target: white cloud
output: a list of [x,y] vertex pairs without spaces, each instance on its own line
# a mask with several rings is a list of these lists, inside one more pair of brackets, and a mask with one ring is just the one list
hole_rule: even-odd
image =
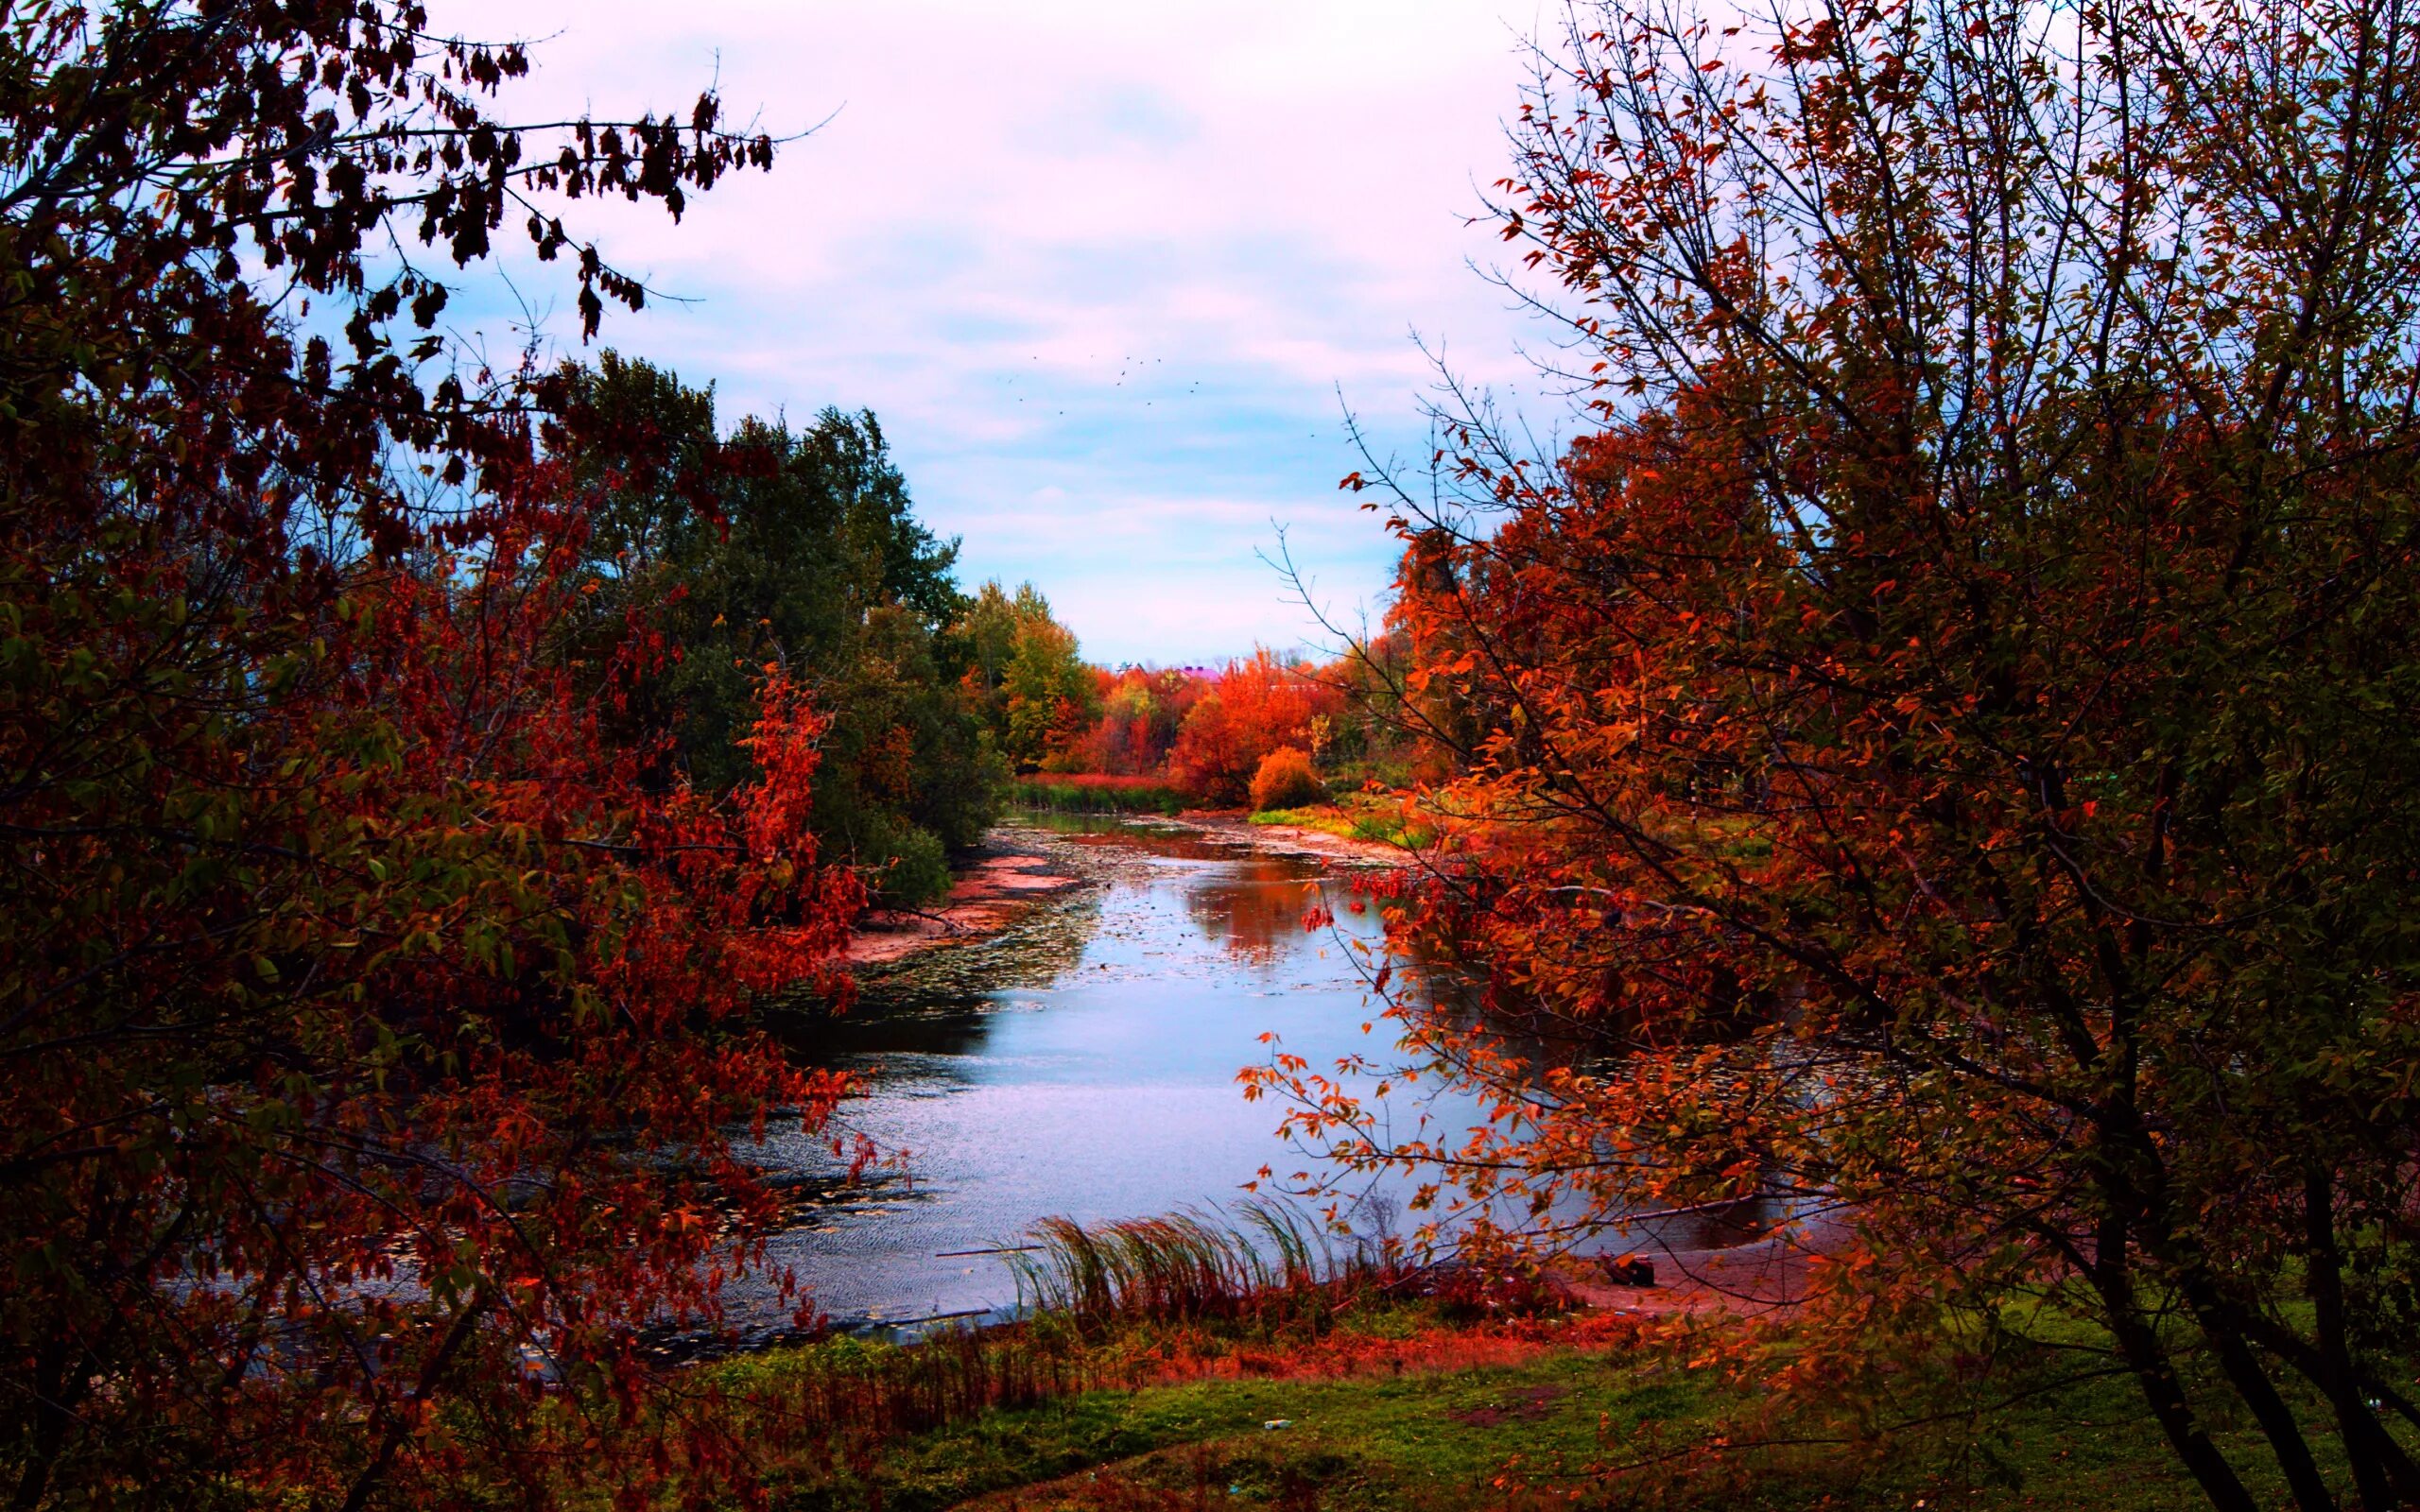
[[1514,379],[1520,322],[1463,262],[1492,256],[1494,238],[1463,223],[1505,157],[1498,122],[1514,111],[1523,72],[1514,45],[1536,18],[1519,0],[1246,3],[792,3],[737,0],[670,9],[612,0],[523,0],[502,7],[437,6],[439,26],[538,39],[538,75],[515,94],[524,110],[675,108],[716,77],[731,111],[782,132],[839,113],[765,175],[743,175],[696,202],[682,226],[615,205],[579,207],[617,262],[689,302],[609,323],[608,339],[717,385],[726,412],[872,407],[880,415],[928,521],[964,539],[967,574],[1036,580],[1100,659],[1197,660],[1310,633],[1254,551],[1274,546],[1273,517],[1346,609],[1384,586],[1390,543],[1333,484],[1359,463],[1343,443],[1336,387],[1397,443],[1418,446],[1414,405],[1428,378],[1408,331],[1448,339],[1482,380]]

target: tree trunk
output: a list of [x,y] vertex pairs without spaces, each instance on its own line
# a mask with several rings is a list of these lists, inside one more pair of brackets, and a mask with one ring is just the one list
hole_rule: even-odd
[[2347,1341],[2341,1257],[2334,1233],[2333,1177],[2315,1162],[2306,1168],[2305,1187],[2307,1289],[2314,1304],[2317,1330],[2313,1379],[2330,1400],[2365,1512],[2391,1512],[2399,1505],[2420,1505],[2420,1469],[2393,1439],[2363,1398]]
[[2128,1232],[2123,1219],[2107,1218],[2099,1227],[2089,1278],[2100,1298],[2109,1327],[2152,1413],[2177,1454],[2218,1512],[2259,1512],[2256,1503],[2198,1420],[2155,1331],[2139,1314],[2127,1257]]
[[2183,1266],[2178,1284],[2222,1371],[2261,1428],[2301,1512],[2339,1512],[2336,1498],[2314,1461],[2304,1431],[2254,1353],[2197,1256]]
[[12,1512],[33,1512],[42,1503],[75,1411],[75,1396],[66,1384],[69,1346],[62,1337],[45,1341],[38,1353],[31,1387],[35,1418],[32,1448],[21,1469],[11,1503]]

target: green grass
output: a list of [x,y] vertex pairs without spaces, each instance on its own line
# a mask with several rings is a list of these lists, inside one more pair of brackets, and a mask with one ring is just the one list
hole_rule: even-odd
[[942,1509],[981,1498],[984,1508],[1285,1506],[1349,1512],[1545,1505],[1551,1493],[1582,1491],[1581,1504],[1761,1512],[1827,1507],[2067,1508],[2181,1512],[2198,1505],[2124,1381],[2087,1381],[2004,1410],[1979,1431],[1964,1422],[1895,1434],[1865,1445],[1730,1451],[1653,1496],[1643,1484],[1599,1481],[1594,1468],[1691,1441],[1725,1408],[1742,1404],[1739,1390],[1673,1356],[1561,1352],[1514,1366],[1361,1379],[1209,1381],[1132,1391],[1095,1391],[898,1439],[857,1467],[794,1480],[779,1491],[777,1507]]
[[1189,805],[1186,797],[1176,788],[1163,784],[1141,785],[1084,783],[1050,774],[1016,778],[1010,786],[1009,800],[1017,807],[1049,813],[1130,814],[1177,815]]
[[1348,838],[1416,849],[1434,843],[1435,831],[1425,823],[1407,822],[1398,805],[1391,802],[1380,805],[1362,804],[1349,798],[1337,803],[1253,812],[1247,820],[1253,825],[1281,825],[1310,829]]
[[[1594,1419],[1564,1412],[1551,1421],[1508,1418],[1506,1428],[1473,1429],[1449,1415],[1497,1411],[1533,1383],[1560,1383],[1572,1367],[1567,1364],[1524,1371],[1474,1373],[1442,1382],[1418,1375],[1380,1381],[1202,1383],[1128,1393],[1093,1393],[1060,1407],[1001,1414],[960,1432],[933,1435],[892,1459],[883,1498],[885,1505],[942,1507],[973,1492],[1011,1487],[1150,1454],[1150,1462],[1120,1467],[1112,1483],[1184,1493],[1206,1485],[1221,1504],[1266,1504],[1316,1486],[1322,1505],[1383,1507],[1412,1504],[1409,1493],[1481,1486],[1516,1449],[1585,1454],[1594,1443]],[[1272,1432],[1261,1425],[1281,1418],[1291,1425]],[[824,1505],[852,1505],[845,1496]]]
[[[2045,1305],[2008,1310],[1992,1328],[1945,1315],[1912,1335],[1872,1334],[1846,1358],[1817,1359],[1797,1337],[1718,1320],[1665,1339],[1621,1313],[1566,1313],[1552,1293],[1480,1327],[1452,1286],[1398,1286],[1421,1274],[1339,1264],[1287,1209],[1042,1230],[1020,1290],[1049,1308],[1019,1324],[895,1346],[842,1337],[700,1366],[736,1437],[754,1446],[776,1508],[1018,1509],[1288,1508],[1300,1512],[1470,1512],[1569,1506],[1734,1512],[1878,1507],[2013,1512],[2024,1507],[2187,1512],[2204,1505],[2091,1320]],[[2209,1431],[2263,1505],[2283,1504],[2265,1444],[2181,1334],[2179,1361]],[[2324,1403],[2287,1382],[2289,1398],[2307,1424],[2324,1419]],[[2310,1440],[2327,1473],[2342,1471],[2324,1431]]]

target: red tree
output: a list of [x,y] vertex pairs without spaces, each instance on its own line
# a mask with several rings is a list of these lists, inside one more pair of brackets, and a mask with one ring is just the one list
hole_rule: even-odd
[[692,1494],[710,1495],[727,1457],[699,1424],[633,1415],[643,1328],[713,1322],[719,1289],[770,1210],[730,1139],[777,1107],[815,1124],[838,1086],[793,1071],[736,1016],[753,995],[817,970],[860,901],[851,878],[819,866],[804,823],[820,719],[772,676],[750,744],[757,775],[724,803],[639,782],[648,755],[604,742],[557,654],[584,525],[527,444],[528,385],[447,365],[435,327],[449,292],[417,252],[475,264],[506,223],[525,224],[542,259],[573,251],[584,323],[641,287],[566,237],[551,197],[613,193],[670,207],[772,146],[719,131],[711,97],[683,116],[527,133],[488,116],[482,96],[527,67],[518,50],[432,40],[418,7],[304,1],[26,11],[0,31],[0,1239],[11,1280],[0,1297],[0,1450],[17,1503],[189,1503],[204,1494],[302,1496],[318,1504],[453,1501],[467,1484],[509,1480],[531,1502],[585,1474],[642,1486],[680,1465]]
[[1136,666],[1114,672],[1095,668],[1100,718],[1071,751],[1084,770],[1124,775],[1146,775],[1160,771],[1184,722],[1208,687],[1206,680],[1179,669],[1153,669]]
[[1461,769],[1435,811],[1456,847],[1393,914],[1398,940],[1467,971],[1482,1000],[1402,1005],[1416,1049],[1486,1095],[1490,1125],[1453,1148],[1389,1146],[1372,1111],[1296,1061],[1271,1074],[1354,1159],[1441,1160],[1471,1196],[1580,1235],[1657,1210],[1765,1201],[1824,1241],[1807,1275],[1824,1324],[1771,1383],[1854,1409],[1895,1344],[2002,1338],[2019,1314],[2091,1318],[2097,1341],[2213,1506],[2250,1512],[2269,1479],[2308,1512],[2420,1503],[2411,1394],[2420,1052],[2420,725],[2406,716],[2420,662],[2420,20],[2405,5],[2143,4],[2065,11],[1962,3],[1777,9],[1750,40],[1652,5],[1602,5],[1543,64],[1502,225],[1568,298],[1600,436],[1531,459],[1473,412],[1448,417],[1443,485],[1391,490],[1417,691],[1468,715],[1427,724]]
[[1282,746],[1309,747],[1311,719],[1332,709],[1337,700],[1335,691],[1262,647],[1248,659],[1230,662],[1208,692],[1193,705],[1167,760],[1171,780],[1211,803],[1240,804],[1248,799],[1253,779],[1264,758]]

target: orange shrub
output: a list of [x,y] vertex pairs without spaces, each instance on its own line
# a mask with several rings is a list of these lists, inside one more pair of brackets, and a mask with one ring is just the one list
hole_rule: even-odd
[[1312,768],[1309,755],[1298,747],[1284,745],[1270,752],[1260,763],[1250,787],[1252,805],[1255,811],[1292,808],[1324,801],[1329,795]]

